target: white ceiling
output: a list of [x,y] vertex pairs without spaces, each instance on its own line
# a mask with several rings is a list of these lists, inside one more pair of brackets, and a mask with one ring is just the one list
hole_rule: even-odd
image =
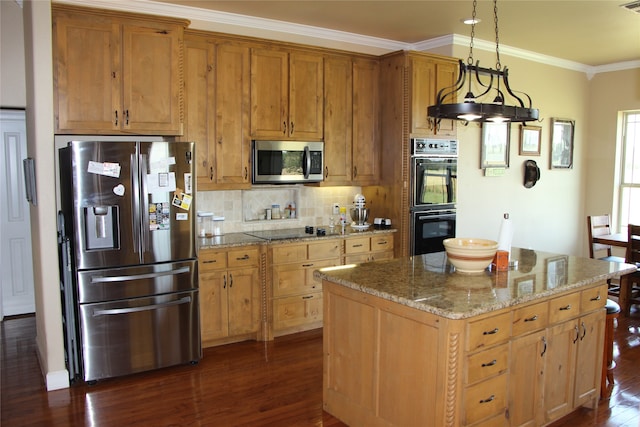
[[[462,18],[471,17],[473,0],[451,0],[447,1],[425,0],[402,1],[338,0],[287,0],[283,1],[261,0],[250,1],[182,0],[86,0],[79,3],[148,4],[168,3],[190,7],[189,16],[197,16],[198,10],[210,17],[211,10],[310,26],[382,39],[371,39],[372,43],[390,41],[411,45],[454,34],[470,37],[470,27],[461,23]],[[498,6],[499,46],[511,47],[592,67],[631,62],[634,67],[640,65],[640,14],[619,6],[632,0],[500,0]],[[489,0],[478,0],[477,17],[482,20],[475,28],[475,38],[495,44],[495,31],[493,15],[493,2]]]

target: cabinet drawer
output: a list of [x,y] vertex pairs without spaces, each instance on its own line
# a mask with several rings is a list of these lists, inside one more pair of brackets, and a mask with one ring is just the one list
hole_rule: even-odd
[[304,325],[322,320],[322,293],[313,293],[299,296],[282,298],[274,300],[274,311],[273,315],[274,327],[276,330]]
[[591,311],[596,310],[605,306],[608,294],[608,287],[605,283],[603,285],[590,289],[585,290],[581,292],[581,303],[580,307],[581,313],[585,313]]
[[230,250],[228,253],[228,257],[227,264],[229,268],[244,267],[257,267],[259,264],[259,248],[247,248],[240,250]]
[[340,257],[340,240],[336,239],[335,240],[325,241],[317,243],[308,243],[308,260],[314,260],[332,258],[336,258],[336,259]]
[[224,251],[220,252],[214,251],[201,251],[198,256],[198,260],[199,268],[200,272],[221,269],[225,269],[227,266],[227,253]]
[[578,291],[574,293],[553,299],[549,303],[549,323],[553,324],[576,317],[580,314],[580,306],[581,295]]
[[306,292],[310,292],[306,285],[306,271],[300,264],[296,263],[297,264],[291,264],[276,266],[273,267],[273,296],[275,297],[298,294]]
[[467,351],[472,351],[483,348],[506,341],[510,337],[511,313],[505,313],[500,315],[494,316],[473,322],[470,322],[467,327],[468,336],[467,341]]
[[370,237],[363,237],[361,238],[350,238],[345,241],[345,254],[353,254],[366,253],[370,252]]
[[393,251],[386,251],[382,252],[373,252],[370,254],[369,261],[379,261],[384,260],[393,259]]
[[504,374],[469,387],[465,390],[464,405],[465,411],[463,425],[469,425],[484,419],[504,412],[506,405],[507,381],[507,375]]
[[473,355],[468,357],[466,367],[467,371],[465,380],[466,384],[472,384],[492,376],[506,372],[508,368],[509,345],[507,343]]
[[278,264],[292,262],[303,261],[307,259],[307,244],[302,244],[300,245],[285,245],[273,247],[272,251],[273,259],[273,264]]
[[384,235],[371,237],[370,241],[371,245],[371,251],[375,252],[380,251],[393,250],[393,246],[394,242],[393,239],[393,235],[389,234]]
[[345,256],[345,264],[357,264],[369,262],[370,258],[370,254],[368,253],[364,253],[362,254],[361,254]]
[[514,310],[512,321],[512,334],[514,337],[547,327],[548,319],[549,310],[547,301],[540,303]]

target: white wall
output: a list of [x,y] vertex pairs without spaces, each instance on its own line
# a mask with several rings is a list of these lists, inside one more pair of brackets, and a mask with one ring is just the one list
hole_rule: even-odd
[[0,3],[0,52],[2,52],[0,63],[0,107],[5,108],[24,108],[26,104],[25,66],[24,41],[22,15],[23,17],[22,9],[14,0],[2,0]]

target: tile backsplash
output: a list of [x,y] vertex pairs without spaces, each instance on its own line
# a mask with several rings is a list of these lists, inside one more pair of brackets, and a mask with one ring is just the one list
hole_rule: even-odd
[[[356,194],[361,192],[361,187],[324,187],[320,188],[297,185],[275,185],[255,187],[249,190],[197,191],[196,200],[197,210],[212,212],[217,216],[225,216],[224,229],[225,233],[275,229],[303,227],[307,225],[319,226],[328,224],[330,216],[338,217],[332,214],[332,206],[334,202],[347,207],[353,204],[353,199]],[[295,203],[296,211],[296,219],[274,219],[270,220],[262,219],[266,209],[278,203],[283,216],[285,208],[288,203]]]

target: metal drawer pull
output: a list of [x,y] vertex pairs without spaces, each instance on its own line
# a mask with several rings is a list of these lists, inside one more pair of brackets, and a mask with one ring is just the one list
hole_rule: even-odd
[[246,254],[242,257],[239,257],[235,259],[239,261],[245,260],[248,260],[250,258],[248,254]]
[[564,311],[569,310],[571,309],[571,305],[569,303],[567,306],[561,307],[559,309],[560,311]]
[[379,240],[378,245],[385,245],[389,242],[385,241],[380,241]]
[[157,278],[165,276],[176,275],[190,272],[190,267],[186,266],[177,269],[166,271],[134,275],[114,276],[91,276],[91,283],[102,283],[119,282],[136,280],[151,279]]
[[355,247],[361,247],[364,245],[360,244],[356,244],[351,247],[357,248]]
[[601,299],[600,295],[599,294],[595,297],[593,299],[592,297],[590,301],[600,301]]
[[483,332],[483,335],[489,335],[496,334],[499,330],[500,329],[496,327],[496,328],[490,331],[487,331]]
[[303,296],[302,299],[311,299],[315,297],[313,295],[309,295],[307,296]]
[[215,263],[218,261],[216,260],[206,260],[202,262],[205,264],[211,263]]
[[311,263],[309,264],[304,264],[301,266],[306,267],[310,267],[314,265],[315,264]]
[[533,316],[525,319],[524,322],[536,321],[538,318],[538,316],[536,315]]
[[488,367],[493,366],[497,364],[497,360],[495,359],[490,362],[488,363],[484,363],[480,366],[483,367]]
[[164,303],[150,305],[137,307],[127,308],[114,309],[96,310],[93,311],[93,316],[112,315],[126,314],[152,310],[169,307],[175,305],[179,305],[191,302],[191,296],[187,296],[180,299]]
[[480,400],[479,402],[480,404],[487,403],[488,403],[494,400],[495,399],[495,395],[491,395],[489,398]]

